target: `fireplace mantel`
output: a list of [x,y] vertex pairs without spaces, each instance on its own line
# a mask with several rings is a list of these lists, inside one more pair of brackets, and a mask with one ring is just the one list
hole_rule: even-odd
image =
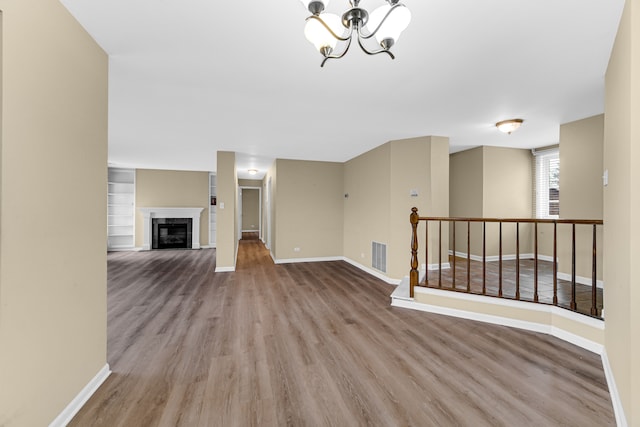
[[143,243],[142,250],[151,250],[152,228],[152,218],[192,218],[192,249],[200,249],[200,216],[204,208],[189,208],[167,207],[151,207],[149,208],[137,208],[143,215],[144,220],[143,225]]

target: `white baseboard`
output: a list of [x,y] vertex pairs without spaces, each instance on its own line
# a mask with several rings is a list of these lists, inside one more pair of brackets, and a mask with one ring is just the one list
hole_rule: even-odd
[[142,249],[142,247],[112,247],[107,249],[108,252],[115,252],[134,251],[141,251]]
[[343,260],[343,257],[337,256],[335,257],[322,257],[302,258],[280,259],[274,259],[274,263],[277,264],[302,263],[313,262],[322,262],[339,261]]
[[[592,278],[589,278],[580,276],[576,276],[576,283],[584,285],[591,286],[592,284]],[[560,280],[571,282],[572,278],[571,274],[558,272],[556,277]],[[597,280],[596,284],[597,288],[604,289],[604,284],[602,280]]]
[[218,273],[229,272],[235,272],[236,270],[237,259],[238,257],[239,244],[236,244],[236,249],[234,261],[234,265],[233,266],[225,267],[217,267],[217,265],[214,271],[214,272]]
[[[623,406],[618,392],[613,373],[607,355],[605,347],[601,344],[577,335],[549,324],[544,324],[467,311],[422,303],[406,298],[392,298],[392,306],[451,316],[489,323],[501,325],[548,334],[600,355],[612,402],[617,426],[622,427],[628,427]],[[485,303],[536,311],[550,312],[551,315],[565,318],[604,330],[605,326],[604,322],[557,307],[518,301],[507,300],[460,293],[452,293],[448,291],[416,287],[413,291],[420,293],[439,295],[445,295],[450,298],[477,301]]]
[[375,277],[388,283],[393,285],[397,285],[401,283],[401,279],[393,279],[385,275],[381,272],[365,266],[351,259],[346,257],[341,257],[344,261],[365,272]]
[[304,262],[319,262],[340,261],[344,261],[357,268],[387,283],[394,285],[398,285],[401,281],[401,279],[393,279],[376,270],[363,265],[349,258],[343,256],[325,257],[304,258],[282,259],[276,259],[271,252],[271,256],[275,264],[303,263]]
[[[519,259],[524,260],[530,260],[534,259],[534,253],[519,253]],[[516,260],[517,257],[516,254],[503,254],[502,259],[504,261]],[[547,261],[553,262],[553,257],[545,255],[538,254],[538,260]],[[495,262],[500,260],[500,258],[497,254],[492,256],[485,256],[487,262]],[[474,261],[482,262],[484,258],[480,255],[471,254],[470,259]],[[467,259],[467,253],[463,252],[456,251],[456,257]],[[449,249],[449,255],[453,255],[453,251]]]
[[[422,311],[430,312],[468,319],[518,328],[551,335],[600,355],[604,349],[602,344],[584,338],[556,327],[551,324],[533,322],[486,314],[421,303],[409,300],[410,305],[405,303],[405,308],[411,308]],[[585,325],[590,327],[604,330],[604,321],[578,314],[562,308],[550,305],[496,298],[422,287],[415,287],[414,292],[424,294],[431,294],[436,296],[468,301],[490,305],[502,306],[524,310],[549,313],[553,316],[565,318]]]
[[[466,311],[411,301],[401,300],[392,302],[392,306],[407,308],[430,313],[439,314],[460,318],[494,324],[512,327],[542,333],[549,333],[550,328],[536,323],[505,318],[498,316],[491,315]],[[415,293],[419,288],[414,288]]]
[[[437,264],[429,264],[428,266],[428,270],[430,271],[434,271],[440,270],[440,264],[436,263]],[[450,263],[448,262],[444,263],[442,263],[442,270],[449,269],[451,268]],[[424,269],[424,263],[422,268]]]
[[[604,345],[591,341],[580,336],[564,330],[559,328],[555,326],[551,326],[549,334],[555,337],[590,351],[596,354],[602,354],[604,350]],[[564,309],[555,308],[558,310],[562,310]]]
[[[576,283],[589,286],[592,286],[592,279],[590,278],[580,276],[576,276]],[[557,279],[571,282],[571,274],[557,272]],[[523,253],[518,257],[522,260],[530,260],[534,259],[534,254],[530,253]],[[553,262],[553,256],[538,255],[538,260],[544,261]],[[515,260],[517,255],[511,254],[506,254],[501,258],[505,261]],[[486,262],[494,262],[499,261],[499,256],[486,256]],[[482,262],[483,260],[482,256],[471,254],[470,259],[474,261]],[[456,251],[456,257],[460,258],[467,259],[467,253]],[[603,290],[604,285],[602,280],[597,280],[597,287]],[[449,255],[453,255],[453,251],[449,250]],[[432,269],[430,263],[429,269]],[[437,270],[437,263],[435,268]]]
[[616,420],[616,425],[619,427],[627,427],[628,425],[621,400],[617,388],[613,373],[606,351],[605,349],[601,354],[603,365],[603,367],[608,386]]
[[99,372],[94,377],[53,421],[49,425],[49,427],[63,427],[67,425],[95,392],[111,373],[111,371],[108,364],[105,364]]

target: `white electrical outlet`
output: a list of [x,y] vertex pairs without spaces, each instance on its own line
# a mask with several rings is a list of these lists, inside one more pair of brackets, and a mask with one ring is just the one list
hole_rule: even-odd
[[296,247],[292,250],[294,250],[294,252],[299,252],[302,250],[298,247]]

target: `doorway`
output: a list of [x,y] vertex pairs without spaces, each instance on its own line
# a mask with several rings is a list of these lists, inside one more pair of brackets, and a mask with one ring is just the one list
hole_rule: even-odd
[[240,187],[239,202],[239,219],[238,223],[240,239],[247,240],[257,240],[262,239],[262,187]]

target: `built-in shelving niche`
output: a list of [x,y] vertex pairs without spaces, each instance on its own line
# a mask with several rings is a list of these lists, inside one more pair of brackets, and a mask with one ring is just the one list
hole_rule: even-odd
[[107,211],[108,219],[107,226],[108,250],[127,249],[134,248],[135,201],[135,169],[113,168],[108,168],[108,192]]

